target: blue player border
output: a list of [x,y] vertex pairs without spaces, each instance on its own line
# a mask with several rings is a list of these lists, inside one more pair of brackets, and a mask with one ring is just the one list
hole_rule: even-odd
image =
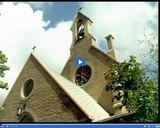
[[0,125],[0,128],[2,127],[5,128],[29,128],[27,127],[31,128],[33,127],[34,128],[90,128],[88,127],[95,128],[160,128],[160,123],[158,124],[4,124]]

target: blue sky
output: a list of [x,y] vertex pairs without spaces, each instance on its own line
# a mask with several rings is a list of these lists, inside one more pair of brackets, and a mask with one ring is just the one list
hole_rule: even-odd
[[[6,76],[2,80],[9,83],[11,90],[11,88],[24,65],[29,55],[32,51],[32,48],[35,44],[37,47],[35,53],[52,69],[57,72],[60,73],[64,66],[69,56],[69,49],[71,45],[72,41],[72,33],[70,30],[71,25],[78,10],[82,5],[83,9],[83,13],[90,18],[93,22],[93,30],[92,32],[97,41],[97,47],[107,52],[107,44],[104,38],[111,33],[115,39],[116,48],[120,56],[120,61],[127,59],[131,55],[136,55],[140,61],[139,53],[137,49],[138,47],[136,43],[134,43],[136,39],[144,39],[143,30],[145,29],[148,35],[154,31],[149,23],[151,21],[154,25],[158,26],[158,4],[154,2],[150,3],[144,2],[122,2],[56,2],[13,2],[15,3],[9,2],[0,2],[0,14],[1,12],[0,21],[0,48],[6,55],[9,59],[7,64],[11,69],[6,72]],[[7,91],[0,89],[0,104],[2,104],[9,91]],[[149,48],[143,43],[141,47],[145,50]],[[156,39],[155,43],[159,42]]]
[[48,27],[56,25],[54,24],[57,23],[63,20],[66,21],[73,20],[74,16],[77,12],[77,10],[79,7],[79,6],[78,2],[55,2],[53,6],[53,8],[47,9],[46,10],[46,15],[44,15],[44,19],[46,20],[50,20],[50,19],[51,17],[49,16],[53,15],[52,19],[51,20],[52,21],[50,25]]

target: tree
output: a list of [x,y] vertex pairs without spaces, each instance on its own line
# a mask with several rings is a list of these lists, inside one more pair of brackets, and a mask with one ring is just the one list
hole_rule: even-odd
[[[137,52],[139,49],[139,55],[141,58],[141,62],[143,63],[137,63],[136,58],[137,57],[131,56],[130,55],[130,59],[128,62],[124,61],[118,65],[114,65],[105,77],[111,81],[107,87],[107,90],[117,91],[119,92],[114,98],[121,100],[122,100],[122,104],[127,107],[127,109],[131,112],[136,112],[135,116],[130,119],[132,120],[126,120],[124,121],[135,122],[151,122],[158,121],[158,31],[157,26],[151,23],[153,32],[147,35],[145,29],[144,32],[144,39],[136,40],[136,46],[139,45]],[[117,86],[118,83],[121,86]],[[121,89],[122,91],[123,89],[123,95],[122,93]],[[147,45],[147,48],[143,48],[146,47]]]
[[[138,40],[135,41],[136,45],[138,44],[139,46],[137,50],[140,52],[138,52],[140,57],[141,57],[141,60],[143,64],[143,69],[145,69],[147,75],[156,81],[158,85],[158,31],[157,26],[156,26],[152,23],[151,23],[153,31],[152,33],[147,34],[145,28],[144,31],[144,39]],[[149,48],[144,49],[143,46],[147,46]]]
[[106,86],[107,91],[112,90],[113,92],[118,91],[117,95],[115,95],[113,99],[121,100],[123,105],[124,106],[131,112],[136,112],[135,116],[130,119],[132,120],[124,120],[122,121],[143,122],[151,122],[158,121],[158,84],[156,84],[154,80],[149,78],[146,75],[146,71],[143,69],[139,67],[141,67],[141,63],[136,62],[136,57],[132,56],[130,56],[130,60],[129,61],[125,61],[119,64],[114,64],[107,74],[105,76],[106,79],[110,81],[110,83]]
[[[2,51],[0,51],[0,77],[4,77],[5,75],[4,71],[5,73],[5,71],[10,69],[10,67],[6,66],[5,63],[6,63],[8,59],[5,55],[5,54],[2,53]],[[3,89],[7,89],[8,91],[8,84],[2,81],[0,81],[0,88]],[[0,105],[0,110],[3,109],[2,105],[1,107]]]

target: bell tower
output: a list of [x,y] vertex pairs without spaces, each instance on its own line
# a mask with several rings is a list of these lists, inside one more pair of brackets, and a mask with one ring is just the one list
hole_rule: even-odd
[[[83,43],[83,45],[87,45],[85,44],[89,42],[87,41],[88,42],[84,41],[86,39],[93,38],[92,35],[92,24],[93,22],[86,16],[82,13],[82,6],[78,11],[78,12],[73,22],[71,27],[72,35],[72,44],[70,49],[72,53],[72,49],[75,48],[76,44],[81,43]],[[94,42],[93,43],[94,45]]]
[[[117,57],[115,52],[114,39],[110,34],[107,38],[108,46],[109,50],[106,53],[102,51],[97,47],[96,46],[96,40],[92,35],[92,24],[93,22],[87,16],[82,13],[82,8],[80,8],[75,18],[71,27],[72,35],[72,43],[70,49],[70,56],[67,61],[61,73],[62,77],[63,76],[85,91],[99,104],[107,111],[112,115],[113,114],[117,113],[118,109],[115,113],[113,109],[116,109],[119,104],[113,105],[116,104],[112,102],[113,97],[113,93],[110,91],[106,91],[106,85],[107,85],[109,81],[105,79],[104,74],[104,72],[108,72],[111,68],[112,64],[117,63]],[[75,65],[75,58],[85,58],[86,62],[86,66],[79,66]],[[84,97],[84,103],[85,101],[85,95]],[[77,96],[79,95],[77,91]]]

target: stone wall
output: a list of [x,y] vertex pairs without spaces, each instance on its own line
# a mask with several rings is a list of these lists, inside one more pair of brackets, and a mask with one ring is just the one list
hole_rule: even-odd
[[[87,119],[87,118],[81,111],[70,99],[52,79],[34,58],[31,54],[31,56],[29,60],[24,67],[24,68],[15,83],[4,104],[5,109],[3,111],[3,117],[0,121],[5,122],[19,122],[20,117],[17,116],[17,109],[19,105],[20,101],[22,101],[26,103],[26,107],[24,112],[29,112],[26,110],[31,110],[29,111],[35,121],[42,122],[78,122]],[[29,96],[29,97],[25,98],[21,97],[23,92],[22,87],[28,79],[33,79],[34,83],[34,87],[33,90]]]
[[94,44],[94,41],[92,36],[87,36],[81,40],[75,43],[75,44],[71,49],[71,54],[70,58],[67,62],[61,74],[65,77],[71,81],[75,83],[75,75],[79,67],[77,66],[75,66],[75,58],[86,58],[86,64],[91,67],[92,71],[92,74],[89,81],[84,85],[81,87],[94,99],[107,111],[111,114],[114,114],[113,103],[112,101],[113,95],[111,91],[106,92],[106,86],[108,82],[104,77],[104,73],[108,71],[113,63],[115,63],[115,61],[114,61],[97,48],[95,48],[91,45]]

